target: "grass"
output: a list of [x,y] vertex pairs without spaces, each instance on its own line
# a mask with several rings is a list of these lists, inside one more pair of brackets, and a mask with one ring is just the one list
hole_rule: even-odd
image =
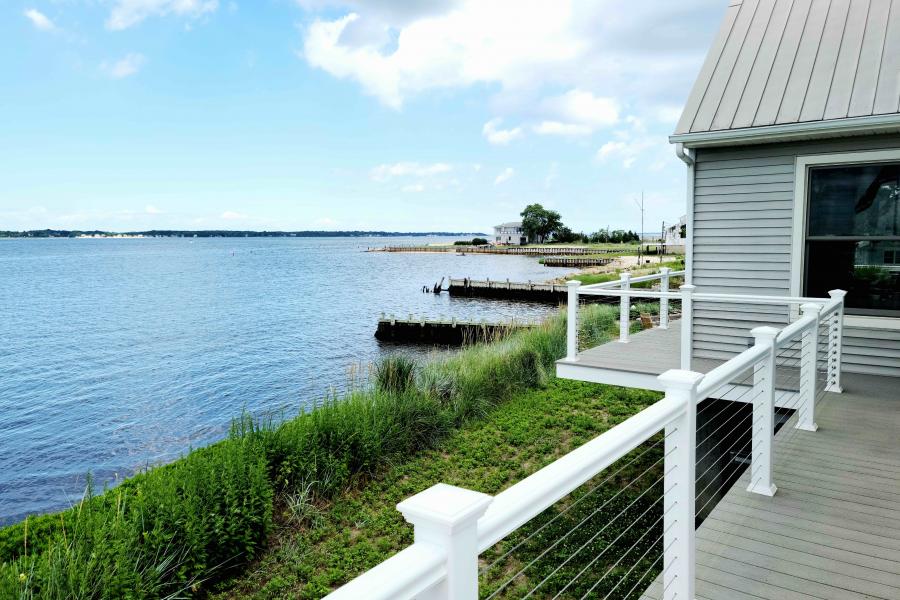
[[[390,468],[366,486],[354,488],[320,504],[318,522],[298,527],[285,518],[275,530],[271,549],[242,576],[224,585],[212,596],[217,600],[319,598],[412,543],[412,530],[395,508],[399,501],[440,482],[494,494],[519,481],[545,465],[619,423],[659,399],[656,393],[553,379],[544,387],[531,390],[489,410],[482,419],[471,421],[434,448]],[[609,476],[609,471],[581,488],[481,556],[483,568],[492,563],[544,525],[550,523],[535,536],[482,575],[482,591],[487,594],[600,507],[637,474],[649,470],[642,480],[589,518],[588,526],[578,529],[497,595],[501,598],[521,597],[523,590],[533,587],[630,503],[659,476],[661,451],[655,440],[617,463],[616,468],[633,461],[591,494],[589,490]],[[538,598],[553,596],[634,520],[642,521],[632,530],[641,533],[661,512],[654,508],[638,520],[640,513],[659,499],[659,489],[653,489],[602,533],[542,587]],[[634,534],[621,537],[589,573],[567,591],[577,598],[635,542]],[[638,552],[616,567],[603,589],[611,589],[637,561]],[[626,592],[659,554],[651,552],[619,587]],[[642,554],[656,538],[657,532],[639,547]],[[577,506],[551,523],[552,518],[577,501]]]
[[[316,507],[366,488],[389,468],[441,445],[453,431],[478,421],[506,402],[552,382],[552,363],[565,352],[565,321],[561,314],[538,327],[515,333],[490,344],[476,345],[418,368],[399,358],[377,365],[372,385],[353,390],[279,425],[257,422],[247,417],[237,419],[227,440],[193,452],[172,464],[148,470],[95,497],[90,489],[81,502],[67,511],[33,518],[0,531],[0,598],[147,598],[186,597],[203,593],[217,582],[234,576],[273,544],[273,527],[289,521],[296,527],[308,526],[323,517]],[[596,306],[584,310],[581,321],[584,335],[600,343],[614,330],[615,308]],[[353,570],[358,561],[349,560],[345,568]]]
[[[608,282],[620,279],[620,275],[625,269],[616,269],[615,271],[604,273],[578,273],[568,276],[568,280],[578,280],[584,285]],[[634,277],[658,272],[660,266],[666,266],[675,270],[680,270],[684,269],[684,261],[683,257],[679,257],[669,260],[665,260],[662,264],[656,263],[630,270]],[[638,288],[649,287],[656,282],[639,282],[631,286]],[[669,283],[674,286],[674,281]]]

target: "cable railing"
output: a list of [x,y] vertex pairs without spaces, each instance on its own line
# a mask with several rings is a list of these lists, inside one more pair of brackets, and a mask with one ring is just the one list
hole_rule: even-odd
[[[797,421],[789,435],[815,431],[815,404],[825,391],[840,391],[833,365],[840,365],[840,325],[844,293],[836,290],[828,301],[801,303],[799,318],[785,327],[758,326],[751,331],[754,345],[705,374],[673,369],[658,376],[665,397],[495,496],[444,484],[436,485],[399,503],[397,508],[414,528],[413,544],[327,596],[332,600],[378,599],[469,600],[484,598],[637,598],[650,584],[659,585],[663,600],[695,598],[695,526],[734,483],[734,478],[714,476],[722,461],[746,456],[750,493],[771,496],[777,491],[773,473],[777,380],[780,375],[796,379],[797,392],[790,401]],[[747,410],[728,412],[727,407],[711,401],[725,388],[740,390]],[[698,441],[698,418],[711,429]]]

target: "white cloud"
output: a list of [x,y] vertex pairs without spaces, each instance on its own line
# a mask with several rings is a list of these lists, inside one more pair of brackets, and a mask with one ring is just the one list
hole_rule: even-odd
[[162,214],[162,212],[159,208],[154,205],[152,205],[148,204],[145,208],[145,213],[149,215],[157,215]]
[[220,215],[220,219],[227,220],[240,220],[247,219],[248,215],[239,212],[233,211],[225,211]]
[[[533,107],[552,90],[570,90],[563,106],[579,115],[576,119],[546,115],[551,120],[600,127],[615,123],[618,103],[631,105],[636,101],[648,109],[682,103],[719,23],[722,12],[711,7],[709,0],[631,3],[625,10],[619,0],[459,0],[451,2],[368,0],[294,0],[309,11],[328,11],[304,27],[303,58],[311,65],[340,78],[358,82],[365,92],[396,109],[411,97],[429,90],[490,84],[507,105],[522,108]],[[343,16],[332,16],[343,7]]]
[[591,128],[604,127],[616,124],[619,120],[619,102],[613,98],[595,96],[592,92],[577,88],[574,88],[562,95],[549,98],[543,102],[546,109],[558,115],[566,122],[579,124]]
[[37,29],[43,31],[55,31],[57,28],[55,24],[45,15],[39,11],[32,8],[24,11],[24,15],[32,24]]
[[547,174],[544,179],[544,188],[549,189],[553,186],[554,182],[559,178],[559,164],[556,162],[551,163],[551,164]]
[[106,62],[102,63],[100,67],[102,71],[112,78],[117,79],[128,77],[137,73],[143,67],[146,62],[145,58],[142,54],[136,53],[130,53],[124,57],[111,63]]
[[494,181],[494,185],[499,185],[504,183],[510,180],[515,174],[515,170],[511,167],[507,167],[502,171],[498,174]]
[[314,221],[314,225],[318,226],[327,227],[333,227],[337,225],[338,221],[330,217],[322,217]]
[[165,16],[171,14],[195,19],[218,10],[218,0],[116,0],[106,22],[106,27],[111,30],[123,30],[133,26],[152,16]]
[[482,129],[482,133],[487,140],[492,144],[499,145],[504,145],[523,136],[523,132],[521,127],[516,127],[509,129],[500,129],[499,127],[502,122],[501,118],[496,118],[485,123]]
[[[659,139],[647,137],[621,139],[604,143],[597,151],[596,158],[599,162],[605,162],[611,159],[620,159],[623,168],[631,168],[638,160],[648,155],[656,156],[661,151],[669,149],[665,139]],[[657,159],[652,170],[658,170],[661,162]]]
[[588,135],[592,133],[592,128],[582,124],[566,123],[558,121],[544,121],[532,127],[533,131],[541,135],[579,136]]
[[423,164],[416,162],[399,162],[391,164],[382,164],[377,166],[371,170],[370,175],[371,179],[377,182],[385,182],[397,177],[427,177],[450,172],[454,168],[449,163],[440,163]]
[[417,183],[415,184],[410,184],[403,187],[402,191],[409,193],[419,193],[425,191],[425,185],[421,183]]

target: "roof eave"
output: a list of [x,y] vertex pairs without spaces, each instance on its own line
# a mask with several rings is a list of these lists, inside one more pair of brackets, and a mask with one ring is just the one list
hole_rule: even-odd
[[879,115],[828,120],[702,132],[675,134],[669,137],[670,143],[680,143],[689,148],[783,142],[808,139],[895,132],[900,130],[900,114],[894,113],[886,115]]

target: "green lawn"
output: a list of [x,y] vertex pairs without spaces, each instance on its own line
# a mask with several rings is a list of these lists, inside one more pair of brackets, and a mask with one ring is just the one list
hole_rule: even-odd
[[[412,530],[394,507],[399,501],[441,481],[494,495],[658,400],[656,393],[553,379],[543,388],[522,393],[460,429],[436,448],[391,467],[365,485],[352,487],[333,500],[307,509],[303,520],[290,519],[288,507],[278,507],[272,548],[241,577],[221,586],[216,599],[318,598],[394,554],[412,542]],[[580,597],[637,540],[632,532],[652,531],[625,561],[615,566],[599,589],[608,590],[623,579],[611,598],[622,598],[658,556],[658,523],[650,528],[659,515],[659,484],[594,539],[589,539],[659,478],[661,449],[647,444],[597,478],[601,482],[623,465],[628,465],[590,494],[589,483],[483,555],[485,567],[557,515],[565,507],[576,505],[482,575],[483,595],[491,591],[588,516],[588,520],[504,589],[497,597],[517,597],[549,575],[549,579],[534,597],[552,597],[602,550],[613,543],[608,553],[562,595]],[[609,501],[636,474],[648,471],[634,486]],[[554,575],[551,571],[582,545],[586,547]],[[641,520],[641,524],[616,540],[626,524]],[[639,566],[637,558],[649,550]],[[652,582],[653,570],[643,582]],[[591,516],[606,501],[606,507]]]

